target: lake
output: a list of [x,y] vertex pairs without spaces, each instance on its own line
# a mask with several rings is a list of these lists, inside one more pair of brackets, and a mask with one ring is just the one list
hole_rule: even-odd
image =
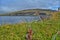
[[5,24],[10,23],[11,24],[23,22],[31,22],[37,20],[41,19],[40,18],[39,16],[0,16],[0,24]]

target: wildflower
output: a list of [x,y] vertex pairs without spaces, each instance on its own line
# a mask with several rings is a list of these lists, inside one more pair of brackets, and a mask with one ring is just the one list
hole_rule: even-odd
[[32,40],[32,36],[33,32],[31,28],[29,27],[28,31],[26,35],[26,39],[28,40]]

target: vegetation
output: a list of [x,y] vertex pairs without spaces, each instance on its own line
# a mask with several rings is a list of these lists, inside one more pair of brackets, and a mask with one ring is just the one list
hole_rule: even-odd
[[36,16],[34,15],[39,15],[39,14],[41,11],[46,13],[50,13],[57,12],[56,10],[46,9],[28,9],[26,10],[20,10],[22,11],[18,10],[20,11],[9,12],[4,14],[0,14],[0,16],[20,16],[24,15],[25,16],[29,15],[32,16],[30,15]]
[[[60,32],[60,21],[48,20],[50,21],[46,21],[42,22],[44,21],[37,22],[25,23],[15,24],[11,25],[13,24],[8,24],[0,26],[0,40],[25,40],[25,36],[29,25],[31,26],[34,33],[33,36],[33,40],[51,40],[53,35],[55,35],[59,30]],[[56,40],[60,40],[60,35],[57,35]]]
[[[26,33],[29,26],[31,26],[34,33],[33,36],[33,40],[55,40],[54,34],[55,36],[59,30],[60,32],[60,19],[56,20],[50,19],[52,20],[39,21],[35,21],[28,23],[22,23],[14,24],[10,24],[0,25],[0,40],[25,40]],[[60,40],[60,35],[59,33],[56,37],[56,40]],[[60,18],[59,16],[58,18]],[[60,14],[60,13],[59,12],[59,14]]]

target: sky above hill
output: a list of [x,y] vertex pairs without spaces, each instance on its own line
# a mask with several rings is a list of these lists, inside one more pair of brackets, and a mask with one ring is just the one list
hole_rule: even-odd
[[0,0],[0,12],[6,12],[19,10],[30,9],[35,8],[33,9],[37,8],[42,9],[40,8],[44,9],[48,9],[57,10],[60,5],[60,2],[59,4],[60,0]]

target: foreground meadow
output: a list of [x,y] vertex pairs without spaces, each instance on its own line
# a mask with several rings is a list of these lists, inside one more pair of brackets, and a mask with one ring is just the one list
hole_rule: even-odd
[[60,34],[57,34],[56,38],[54,39],[55,36],[53,35],[56,35],[57,32],[60,31],[60,21],[59,20],[55,21],[53,20],[49,20],[47,21],[41,21],[37,22],[39,21],[34,21],[30,23],[22,23],[14,24],[10,24],[0,25],[0,40],[27,40],[25,38],[28,27],[29,26],[31,26],[34,33],[33,36],[33,40],[60,40]]

